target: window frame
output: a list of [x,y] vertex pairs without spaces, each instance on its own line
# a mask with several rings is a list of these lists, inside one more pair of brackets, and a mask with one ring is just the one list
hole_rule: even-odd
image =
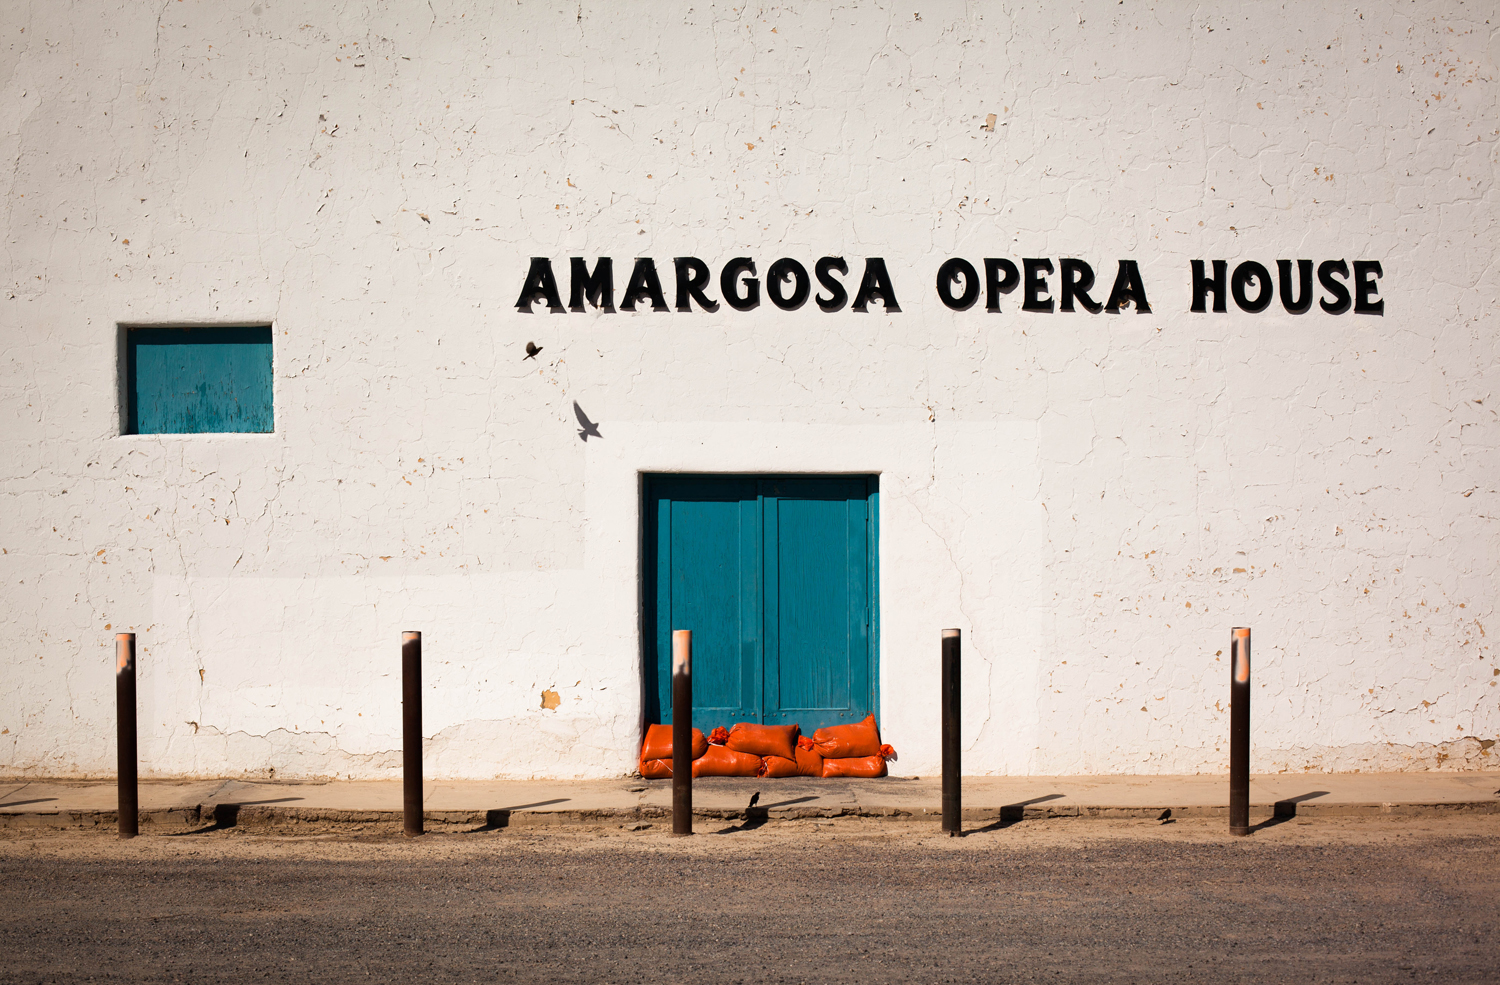
[[[117,322],[116,329],[117,434],[122,437],[162,438],[171,437],[246,436],[268,436],[277,433],[276,394],[276,327],[273,321],[249,319],[236,321],[192,322]],[[140,432],[136,402],[137,394],[136,337],[133,333],[157,331],[206,332],[265,332],[271,349],[270,386],[269,404],[271,427],[269,431],[174,431]]]

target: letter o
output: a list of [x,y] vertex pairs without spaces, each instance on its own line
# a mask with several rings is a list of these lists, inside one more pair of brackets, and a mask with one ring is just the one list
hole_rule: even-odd
[[[937,280],[937,293],[944,304],[952,310],[964,310],[970,307],[977,301],[980,291],[980,284],[978,274],[974,266],[963,258],[951,258],[942,264],[939,270]],[[956,298],[951,293],[953,281],[961,274],[964,279],[963,293]]]
[[[793,258],[780,258],[769,267],[765,281],[765,289],[772,303],[780,309],[790,311],[801,307],[809,298],[811,289],[809,275],[804,266]],[[789,275],[795,283],[790,296],[782,296],[783,282]]]
[[[1232,276],[1231,293],[1237,305],[1244,311],[1254,313],[1262,311],[1268,307],[1272,300],[1275,292],[1268,269],[1263,265],[1255,261],[1244,261],[1236,267]],[[1252,279],[1256,281],[1258,293],[1253,300],[1247,297],[1246,288]]]

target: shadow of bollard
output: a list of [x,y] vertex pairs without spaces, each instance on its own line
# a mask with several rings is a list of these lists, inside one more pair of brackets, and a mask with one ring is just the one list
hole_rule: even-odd
[[1003,829],[1024,820],[1026,808],[1032,805],[1064,798],[1063,794],[1055,793],[1032,798],[1019,802],[1002,806],[1000,810],[1000,819],[977,829],[967,834],[975,834]]
[[1309,792],[1292,798],[1276,801],[1273,806],[1273,816],[1253,826],[1251,831],[1258,831],[1294,819],[1297,815],[1297,804],[1308,800],[1327,795],[1328,791],[1319,790]]
[[485,825],[470,830],[463,833],[479,833],[504,829],[509,827],[511,818],[514,813],[534,808],[567,802],[572,798],[557,798],[549,800],[514,806],[509,808],[486,810],[485,815]]

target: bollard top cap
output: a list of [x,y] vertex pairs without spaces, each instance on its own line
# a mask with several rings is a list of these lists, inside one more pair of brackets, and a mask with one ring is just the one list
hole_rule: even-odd
[[419,640],[421,637],[421,631],[403,631],[402,636],[403,640]]
[[942,630],[942,638],[956,638],[961,636],[961,630],[956,628],[951,628]]
[[1232,631],[1234,638],[1248,638],[1251,632],[1249,627],[1234,627]]
[[133,632],[117,634],[116,661],[117,674],[129,670],[133,673],[135,649]]

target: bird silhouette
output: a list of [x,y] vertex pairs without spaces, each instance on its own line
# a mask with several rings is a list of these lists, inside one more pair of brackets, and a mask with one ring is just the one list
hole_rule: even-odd
[[533,342],[529,341],[525,347],[527,355],[523,358],[523,360],[535,358],[536,355],[541,352],[543,347],[538,346]]
[[757,790],[752,796],[747,807],[747,810],[755,808],[758,802],[761,793]]
[[603,438],[596,423],[591,421],[575,400],[573,406],[576,417],[581,426],[579,433],[580,438],[587,443],[588,436]]

